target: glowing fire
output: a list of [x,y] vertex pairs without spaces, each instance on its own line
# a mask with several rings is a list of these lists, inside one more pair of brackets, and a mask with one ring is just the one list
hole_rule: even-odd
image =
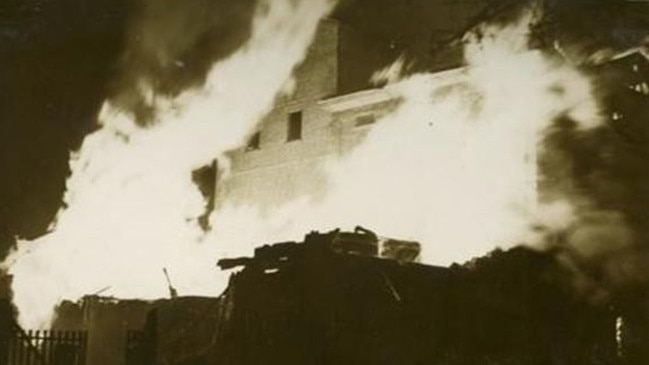
[[330,189],[324,199],[293,201],[267,218],[252,209],[226,207],[211,216],[213,230],[205,235],[195,223],[206,204],[191,181],[191,171],[241,143],[266,111],[289,78],[293,66],[301,60],[320,19],[333,5],[325,0],[300,2],[271,0],[255,19],[252,38],[241,50],[213,67],[206,87],[198,92],[189,92],[176,99],[160,102],[159,120],[153,127],[142,129],[107,105],[101,114],[102,128],[86,138],[79,153],[71,160],[72,171],[65,200],[67,207],[60,211],[51,233],[34,242],[22,243],[7,261],[14,276],[15,302],[20,310],[22,324],[28,327],[41,326],[51,320],[53,306],[62,299],[75,299],[110,285],[109,293],[118,297],[158,298],[168,294],[160,269],[168,267],[181,294],[217,295],[226,282],[214,264],[219,255],[244,253],[254,244],[299,238],[309,230],[362,224],[388,236],[418,240],[424,244],[424,262],[441,264],[462,261],[501,246],[508,246],[531,240],[528,224],[539,219],[550,225],[570,219],[570,209],[538,209],[535,197],[535,151],[540,137],[556,115],[567,114],[586,128],[599,120],[588,81],[569,66],[527,48],[527,31],[531,16],[512,27],[486,29],[483,39],[471,38],[466,49],[467,66],[458,84],[443,93],[426,73],[412,76],[386,87],[402,101],[397,110],[379,122],[356,152],[329,167]]
[[276,95],[286,83],[294,66],[303,58],[320,18],[326,15],[334,4],[327,0],[310,1],[273,0],[260,2],[249,41],[232,56],[214,65],[203,90],[187,92],[176,99],[159,101],[157,107],[161,110],[154,126],[145,129],[138,127],[135,122],[105,104],[100,117],[102,128],[86,138],[80,150],[71,160],[72,174],[67,184],[66,207],[60,211],[50,233],[33,242],[24,242],[6,261],[14,278],[14,300],[20,311],[20,323],[29,328],[46,325],[51,319],[53,306],[64,298],[76,299],[110,285],[110,294],[120,297],[157,298],[164,296],[166,289],[160,280],[162,267],[168,267],[182,293],[218,294],[219,286],[215,284],[214,248],[201,243],[201,232],[196,223],[205,203],[191,180],[191,171],[208,163],[221,153],[238,145],[271,106]]
[[[385,236],[416,240],[423,244],[422,259],[424,263],[443,265],[464,261],[486,253],[498,246],[504,248],[523,243],[534,244],[543,239],[531,230],[531,225],[543,226],[551,230],[569,226],[576,218],[570,203],[564,199],[542,204],[537,202],[537,149],[546,130],[558,115],[569,115],[582,128],[594,128],[600,120],[588,79],[568,65],[527,47],[529,23],[533,21],[533,14],[528,14],[513,26],[485,28],[481,40],[476,37],[468,39],[465,55],[468,66],[440,78],[440,74],[417,74],[387,86],[385,91],[402,101],[397,110],[377,122],[363,143],[342,161],[333,161],[328,168],[329,188],[324,197],[306,198],[292,202],[266,216],[251,208],[227,207],[213,214],[213,224],[228,220],[229,233],[217,228],[213,234],[219,237],[228,236],[228,242],[240,241],[239,248],[249,248],[250,242],[271,242],[299,238],[311,229],[351,228],[357,224],[370,227]],[[388,69],[389,78],[394,79],[400,60]]]

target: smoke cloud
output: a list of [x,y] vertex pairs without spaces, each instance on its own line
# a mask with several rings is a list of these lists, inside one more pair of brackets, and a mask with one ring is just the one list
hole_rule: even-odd
[[[644,291],[649,281],[649,250],[647,230],[649,219],[647,208],[649,201],[649,170],[646,165],[646,158],[649,154],[647,140],[633,143],[614,127],[612,119],[592,130],[577,131],[568,119],[558,120],[545,139],[540,159],[542,200],[565,199],[570,202],[574,213],[573,221],[552,241],[553,247],[563,251],[563,259],[569,261],[577,273],[582,276],[580,284],[582,290],[604,291],[609,294],[625,296],[631,292]],[[644,113],[627,114],[626,123],[644,123]],[[629,126],[622,126],[623,131]]]
[[214,62],[230,55],[242,46],[251,36],[253,19],[258,0],[192,0],[180,2],[169,0],[138,0],[132,4],[130,23],[126,32],[125,47],[117,67],[119,76],[112,84],[110,99],[112,106],[132,115],[137,122],[142,125],[152,122],[156,117],[155,98],[177,97],[184,89],[203,86]]

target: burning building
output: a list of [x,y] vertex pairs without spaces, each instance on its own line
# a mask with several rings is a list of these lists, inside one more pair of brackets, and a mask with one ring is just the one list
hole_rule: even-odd
[[[638,54],[608,58],[594,67],[574,64],[561,46],[536,48],[529,36],[535,16],[524,12],[521,20],[482,28],[467,38],[463,68],[456,56],[439,63],[429,60],[430,28],[407,17],[424,9],[423,3],[389,7],[406,25],[398,36],[381,39],[381,26],[359,21],[366,14],[344,4],[327,18],[332,4],[272,0],[259,8],[247,44],[214,66],[200,92],[168,96],[153,82],[138,86],[142,103],[151,109],[147,121],[122,111],[117,100],[108,100],[101,114],[102,123],[72,160],[69,190],[51,233],[11,257],[17,280],[15,300],[27,325],[49,323],[57,330],[89,331],[87,360],[94,365],[112,362],[257,364],[262,361],[285,363],[452,363],[629,363],[646,357],[640,345],[645,334],[641,269],[646,245],[644,206],[619,204],[643,189],[647,169],[618,164],[620,154],[645,162],[645,144],[646,58]],[[383,240],[368,232],[310,234],[301,244],[293,241],[257,248],[254,257],[220,261],[223,267],[240,267],[220,298],[216,275],[213,260],[247,246],[289,239],[307,228],[337,227],[357,223],[405,240]],[[601,109],[586,73],[614,70]],[[426,66],[400,79],[395,69],[408,69],[408,60],[392,63],[401,51],[418,54]],[[65,302],[54,319],[50,309],[63,298],[79,298],[107,286],[117,298],[88,296],[79,303]],[[569,208],[530,227],[542,205],[559,201]],[[192,182],[217,155],[222,163],[207,170],[206,204]],[[160,269],[169,266],[181,278],[167,301]],[[461,266],[441,267],[522,243],[535,244],[538,251],[516,247]],[[238,221],[228,208],[248,205],[265,210],[265,216],[246,215]],[[630,152],[614,142],[619,136],[640,141]],[[306,195],[311,199],[304,205],[282,206]],[[429,20],[444,16],[423,11],[418,15]],[[631,133],[607,134],[612,126]],[[453,32],[463,29],[459,21],[448,28]],[[214,214],[198,218],[206,206]],[[334,169],[327,168],[331,159],[341,163]],[[434,26],[453,23],[452,16]],[[627,177],[637,180],[629,190]],[[182,70],[185,62],[170,62]],[[612,292],[617,301],[600,293]],[[634,108],[641,117],[630,117]]]
[[[576,262],[579,269],[604,281],[611,279],[565,247],[543,252],[520,247],[505,251],[497,251],[461,266],[442,267],[418,264],[419,246],[413,242],[381,240],[369,231],[312,233],[302,243],[289,242],[259,247],[253,257],[221,260],[220,265],[227,270],[238,266],[241,270],[232,274],[227,289],[219,298],[184,297],[152,302],[107,300],[82,304],[83,309],[69,303],[59,309],[57,328],[85,328],[94,332],[95,340],[89,342],[89,357],[94,356],[93,364],[118,355],[127,364],[201,364],[257,364],[261,362],[292,364],[394,364],[444,363],[549,364],[573,363],[586,364],[640,364],[647,356],[640,344],[646,337],[644,299],[606,300],[586,294],[574,286],[574,265],[565,265],[566,257]],[[352,150],[368,126],[360,116],[391,109],[395,102],[383,88],[356,92],[324,99],[314,104],[330,112],[330,118],[348,127],[351,132],[344,135],[350,142],[344,147]],[[597,66],[596,70],[611,76],[607,80],[617,87],[639,95],[638,105],[646,102],[642,84],[647,80],[641,71],[647,64],[646,58],[637,53]],[[630,123],[623,131],[632,127],[643,128],[642,117],[621,110],[633,110],[616,104],[615,92],[607,95],[610,121]],[[250,153],[264,153],[261,142],[256,150],[234,152],[233,179],[243,179],[237,165],[237,158],[254,158]],[[461,69],[439,74],[438,81],[456,86]],[[549,156],[542,156],[540,170],[553,161]],[[286,117],[276,122],[289,128],[291,116]],[[83,312],[84,320],[71,319]],[[540,188],[550,182],[540,179]],[[632,134],[642,139],[642,132]]]
[[[649,335],[646,306],[646,264],[632,263],[646,258],[646,235],[641,233],[629,247],[605,249],[606,253],[583,254],[582,247],[561,247],[569,254],[550,251],[547,255],[518,248],[484,261],[477,268],[439,271],[439,278],[429,280],[443,283],[438,292],[452,303],[440,310],[452,324],[444,328],[450,332],[434,343],[411,348],[396,339],[384,339],[386,343],[360,346],[364,348],[385,349],[396,341],[399,349],[411,355],[412,364],[425,358],[428,362],[469,363],[493,361],[497,363],[611,363],[638,364],[646,362],[647,353],[639,344]],[[555,199],[557,193],[593,199],[591,215],[600,209],[621,212],[632,225],[635,232],[646,232],[646,197],[647,169],[635,163],[647,160],[647,96],[649,92],[646,54],[636,51],[616,55],[594,63],[581,65],[579,71],[595,77],[604,125],[590,133],[575,132],[574,125],[564,116],[557,117],[556,129],[532,147],[524,157],[534,174],[529,174],[530,200],[540,204]],[[326,190],[325,173],[320,174],[318,168],[324,166],[328,158],[345,156],[361,143],[376,122],[398,107],[398,98],[390,94],[388,86],[349,92],[324,91],[314,100],[283,97],[243,148],[232,153],[231,175],[218,182],[219,194],[229,194],[240,203],[262,201],[264,205],[278,205],[307,193],[305,189]],[[320,308],[330,322],[319,317],[297,320],[317,327],[317,340],[310,337],[310,329],[291,327],[289,313],[305,313],[292,307],[271,315],[252,300],[243,306],[252,313],[236,317],[243,329],[237,329],[228,351],[233,363],[253,363],[270,358],[285,363],[392,363],[410,358],[403,353],[356,353],[342,344],[346,342],[334,323],[335,309]],[[583,275],[597,278],[588,285],[614,292],[605,305],[570,284],[572,274],[558,267],[567,260]],[[253,281],[266,283],[261,270],[248,268],[254,261],[243,261],[247,269],[234,276],[226,296],[231,295],[250,277],[250,285],[263,292]],[[433,75],[439,87],[461,87],[464,69],[450,67]],[[357,330],[356,335],[372,333],[376,336],[366,341],[380,341],[382,334],[411,331],[393,323],[382,329]],[[319,73],[308,68],[310,58],[322,56],[314,52],[297,73],[295,84],[310,82],[308,72]],[[256,328],[254,324],[265,316],[285,319],[283,323]],[[241,296],[274,303],[271,294],[262,294],[257,298],[252,290]],[[562,149],[574,158],[569,164],[555,153]],[[381,323],[379,316],[368,320],[359,311],[359,322]],[[443,349],[435,354],[423,355],[420,348]],[[288,341],[279,333],[301,333]],[[278,338],[274,343],[255,342],[269,337]],[[260,357],[242,348],[259,348]],[[384,294],[393,293],[390,284],[385,283]],[[524,262],[534,268],[529,271],[517,265]],[[290,296],[288,289],[274,288],[277,292]],[[619,282],[636,283],[620,290]],[[428,305],[432,308],[441,308],[432,300]],[[432,331],[424,336],[435,342]],[[317,353],[327,360],[308,357]],[[633,318],[632,324],[619,318]],[[324,348],[310,348],[310,342]],[[335,77],[326,78],[333,86]],[[363,326],[346,323],[338,326]],[[302,353],[296,348],[309,348]],[[472,331],[466,328],[485,328]]]
[[139,361],[132,364],[256,364],[260,363],[305,364],[411,364],[430,363],[461,364],[489,362],[499,364],[619,363],[615,334],[615,316],[609,307],[595,305],[574,294],[567,278],[571,275],[550,255],[522,248],[498,252],[467,265],[445,268],[381,259],[368,254],[342,253],[336,246],[356,247],[358,241],[377,242],[370,232],[333,232],[325,234],[313,232],[305,237],[304,242],[287,242],[258,248],[254,257],[222,260],[218,263],[223,269],[243,268],[231,275],[230,284],[217,302],[213,301],[202,313],[209,323],[195,327],[180,314],[195,306],[186,301],[170,302],[167,310],[159,308],[150,312],[143,330],[129,350]]
[[[408,6],[397,4],[378,6],[362,1],[350,1],[343,4],[328,18],[320,22],[314,40],[303,61],[296,69],[285,93],[276,99],[273,107],[250,135],[245,145],[229,153],[226,176],[217,176],[215,200],[217,206],[224,202],[255,205],[270,209],[304,196],[317,196],[327,189],[326,163],[346,156],[361,143],[374,123],[395,109],[399,96],[379,86],[385,85],[387,75],[381,76],[378,70],[393,68],[392,79],[399,76],[398,58],[408,56],[408,64],[401,67],[416,67],[440,71],[433,77],[440,88],[462,82],[459,52],[452,57],[442,57],[439,51],[431,58],[431,42],[441,42],[461,31],[484,5],[482,1],[428,5],[421,2]],[[367,7],[377,10],[368,12]]]

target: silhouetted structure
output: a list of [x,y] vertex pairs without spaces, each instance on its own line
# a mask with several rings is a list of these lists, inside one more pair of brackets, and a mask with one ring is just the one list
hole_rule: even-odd
[[15,314],[8,300],[0,298],[0,365],[86,365],[87,332],[82,331],[25,331],[15,322]]
[[[150,312],[147,328],[140,336],[150,340],[139,344],[145,347],[155,343],[157,347],[142,364],[311,364],[617,364],[618,360],[614,313],[609,306],[593,304],[572,288],[569,273],[557,263],[554,256],[519,248],[505,252],[497,251],[468,265],[445,268],[383,259],[369,255],[336,252],[333,247],[341,232],[336,231],[325,234],[310,233],[302,243],[290,242],[261,247],[252,258],[220,261],[222,267],[245,266],[232,275],[228,288],[211,309],[200,311],[209,323],[191,327],[187,318],[197,318],[186,314],[197,303],[170,301],[167,313],[157,310]],[[134,346],[133,353],[146,353]]]

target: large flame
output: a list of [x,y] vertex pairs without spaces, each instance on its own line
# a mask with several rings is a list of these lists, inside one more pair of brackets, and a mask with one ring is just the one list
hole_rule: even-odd
[[216,284],[213,248],[201,243],[201,231],[195,221],[206,205],[191,179],[191,171],[206,164],[223,152],[238,145],[271,106],[274,99],[290,77],[292,69],[303,57],[314,35],[318,22],[334,6],[330,0],[305,1],[269,0],[259,2],[250,40],[230,57],[214,65],[203,89],[186,92],[174,100],[157,100],[157,120],[148,128],[140,128],[136,122],[109,105],[105,105],[100,116],[101,128],[87,137],[71,162],[72,174],[68,181],[64,208],[60,211],[50,233],[33,242],[22,242],[17,250],[5,261],[14,277],[14,302],[20,310],[20,323],[29,328],[45,326],[51,320],[53,307],[62,299],[76,299],[110,285],[109,293],[118,297],[157,298],[165,296],[167,290],[161,278],[161,268],[168,267],[180,291],[184,293],[218,294],[220,286]]
[[503,27],[484,27],[479,34],[468,38],[465,50],[466,67],[443,74],[417,74],[385,87],[385,91],[402,102],[395,111],[378,121],[361,145],[341,161],[334,161],[326,168],[330,186],[324,197],[305,197],[267,214],[250,207],[229,207],[216,212],[213,217],[214,224],[228,220],[229,234],[217,228],[213,234],[239,244],[235,246],[241,250],[250,248],[250,244],[290,238],[296,239],[313,228],[352,228],[356,223],[375,229],[382,235],[420,241],[423,245],[422,259],[425,263],[443,265],[464,261],[486,253],[497,247],[505,248],[524,243],[539,244],[544,232],[568,227],[577,218],[571,200],[560,196],[549,202],[540,202],[537,196],[537,156],[544,135],[557,117],[568,116],[581,128],[593,128],[601,122],[589,79],[564,61],[529,48],[529,26],[534,20],[534,14],[528,13],[515,24]]
[[454,86],[441,88],[431,75],[417,74],[385,87],[401,102],[396,110],[379,121],[362,144],[352,154],[328,167],[329,188],[325,196],[294,201],[269,216],[258,213],[254,207],[229,207],[226,203],[211,216],[212,233],[204,235],[195,222],[206,204],[191,181],[191,171],[239,144],[273,102],[312,38],[317,20],[331,8],[329,1],[268,1],[255,20],[252,39],[230,58],[215,65],[204,90],[185,94],[175,100],[159,102],[159,121],[145,130],[107,105],[102,112],[102,128],[86,138],[78,155],[74,157],[65,202],[51,233],[34,242],[22,243],[7,261],[14,278],[14,300],[20,310],[22,324],[28,327],[41,326],[51,320],[53,306],[62,299],[75,299],[110,285],[110,294],[120,297],[157,298],[167,294],[160,268],[168,267],[181,294],[216,295],[226,282],[213,266],[219,255],[247,253],[253,245],[287,239],[299,239],[306,231],[362,224],[388,236],[418,240],[424,244],[424,262],[440,264],[463,261],[499,246],[508,246],[531,240],[529,224],[540,221],[548,225],[566,224],[571,219],[570,208],[538,206],[536,198],[536,148],[546,129],[558,115],[568,115],[586,129],[599,121],[588,80],[569,65],[528,48],[528,28],[532,15],[511,27],[483,29],[481,37],[470,38],[465,51],[467,63]]

